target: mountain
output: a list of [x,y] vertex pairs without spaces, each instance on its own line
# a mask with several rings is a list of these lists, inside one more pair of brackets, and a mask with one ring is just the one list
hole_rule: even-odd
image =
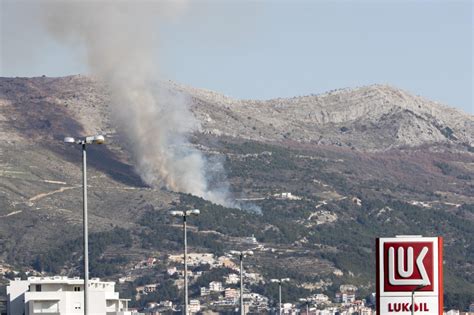
[[304,143],[335,145],[366,150],[384,150],[394,147],[441,143],[456,143],[471,145],[473,141],[474,120],[472,116],[455,109],[410,94],[402,90],[384,85],[374,85],[360,88],[336,90],[325,94],[264,101],[249,101],[234,100],[211,92],[189,88],[180,88],[185,92],[193,96],[196,101],[193,109],[203,124],[203,131],[211,134],[245,138],[257,141],[282,141],[286,139]]
[[[131,154],[111,118],[110,96],[105,85],[84,75],[56,78],[0,78],[0,264],[73,275],[80,271],[80,247],[82,211],[81,149],[62,144],[63,136],[102,133],[107,134],[107,146],[90,146],[88,153],[91,248],[91,274],[116,280],[121,275],[129,274],[132,266],[145,257],[155,255],[165,265],[168,253],[180,253],[180,226],[167,215],[170,209],[197,207],[203,212],[191,221],[190,244],[192,250],[218,253],[249,247],[246,238],[254,235],[266,250],[256,251],[248,266],[265,277],[290,276],[294,292],[324,291],[332,292],[345,282],[357,285],[361,296],[374,290],[375,237],[402,234],[419,234],[445,237],[445,288],[447,305],[462,307],[474,299],[474,234],[471,229],[474,222],[474,116],[385,85],[378,85],[332,91],[325,94],[263,101],[233,99],[214,92],[190,87],[171,82],[159,83],[168,89],[183,94],[200,123],[200,130],[189,136],[191,143],[211,160],[222,160],[232,195],[255,212],[221,207],[193,196],[147,186],[134,171]],[[294,200],[281,193],[292,192]]]

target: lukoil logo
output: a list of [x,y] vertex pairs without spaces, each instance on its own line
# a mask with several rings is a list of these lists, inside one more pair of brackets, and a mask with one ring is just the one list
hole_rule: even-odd
[[433,290],[433,244],[430,242],[388,242],[384,244],[384,264],[385,274],[389,276],[384,279],[384,285],[385,291],[410,291],[420,285],[425,285],[422,291],[428,291]]

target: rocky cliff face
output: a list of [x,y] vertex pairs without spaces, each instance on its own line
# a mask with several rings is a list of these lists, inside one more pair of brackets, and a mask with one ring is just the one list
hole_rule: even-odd
[[[391,148],[405,146],[413,147],[425,144],[453,144],[471,148],[474,144],[474,117],[459,110],[442,105],[387,85],[375,85],[351,89],[342,89],[319,95],[304,96],[285,99],[281,98],[263,101],[233,99],[214,92],[185,86],[170,82],[161,82],[171,89],[189,96],[190,107],[201,123],[201,132],[218,136],[228,136],[270,142],[292,141],[306,143],[343,146],[363,150],[385,150]],[[20,101],[38,105],[45,102],[56,104],[60,110],[76,117],[87,133],[99,131],[113,133],[115,128],[110,124],[109,101],[106,87],[90,78],[81,75],[61,78],[4,79],[0,80],[3,121],[9,120],[5,116],[11,114],[11,104]],[[30,115],[36,109],[30,108],[26,114]],[[9,130],[4,128],[3,137]],[[11,139],[17,136],[11,135]]]
[[360,88],[338,90],[320,95],[297,97],[289,99],[276,99],[264,101],[235,100],[210,92],[193,89],[181,88],[197,100],[193,109],[202,122],[203,131],[212,134],[246,138],[261,141],[278,141],[287,140],[352,147],[362,150],[383,150],[394,147],[441,143],[454,143],[472,146],[474,142],[474,117],[470,115],[386,85],[374,85]]

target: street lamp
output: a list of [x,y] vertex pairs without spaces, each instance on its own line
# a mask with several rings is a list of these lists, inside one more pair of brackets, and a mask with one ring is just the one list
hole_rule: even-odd
[[234,255],[238,255],[239,256],[240,264],[240,315],[244,315],[243,295],[243,259],[248,256],[253,256],[253,251],[231,251],[230,253]]
[[182,217],[183,219],[183,228],[184,250],[184,289],[185,287],[184,296],[184,315],[188,315],[188,283],[187,279],[188,275],[187,268],[187,231],[186,233],[187,226],[186,219],[188,216],[192,216],[194,215],[196,216],[200,214],[200,210],[196,209],[192,209],[194,210],[178,211],[170,211],[170,215],[174,217]]
[[427,284],[421,284],[414,288],[411,293],[411,315],[414,315],[414,311],[415,307],[414,302],[414,295],[416,291],[418,291],[427,286]]
[[282,283],[290,281],[290,279],[288,278],[282,278],[280,279],[271,279],[270,281],[274,283],[278,283],[279,287],[279,315],[281,315],[282,311],[282,304],[281,289]]
[[311,301],[310,299],[306,298],[300,298],[300,300],[299,298],[300,302],[305,302],[306,306],[306,315],[309,315],[309,304]]
[[64,137],[64,143],[82,145],[82,154],[83,176],[83,234],[84,268],[84,314],[87,315],[88,313],[88,282],[89,278],[88,255],[88,221],[87,198],[87,176],[86,153],[86,146],[90,144],[102,144],[106,141],[103,135],[97,135],[93,136],[88,136],[84,138],[80,139],[76,139],[72,137]]

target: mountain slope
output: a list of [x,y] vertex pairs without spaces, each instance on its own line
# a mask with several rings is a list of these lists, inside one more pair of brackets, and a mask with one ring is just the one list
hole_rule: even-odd
[[364,149],[378,150],[403,146],[416,146],[427,143],[458,143],[472,146],[474,139],[474,120],[472,116],[462,112],[410,94],[402,90],[382,85],[376,85],[359,88],[339,90],[320,95],[299,97],[288,99],[276,99],[265,101],[243,101],[226,98],[210,92],[187,88],[181,89],[201,101],[193,108],[203,124],[204,130],[217,135],[241,136],[258,141],[278,141],[289,139],[300,142],[308,142],[322,144],[333,144]]
[[[447,305],[459,303],[455,296],[473,299],[474,236],[470,228],[474,222],[474,190],[473,117],[388,86],[374,86],[332,92],[320,95],[263,101],[234,100],[213,92],[191,88],[168,82],[162,84],[185,95],[193,112],[202,125],[200,131],[190,136],[191,143],[209,158],[223,161],[232,196],[241,199],[252,199],[253,205],[261,208],[261,214],[220,207],[195,197],[146,186],[135,173],[130,156],[110,117],[111,106],[106,86],[82,75],[60,78],[0,78],[0,262],[61,273],[78,274],[82,210],[80,149],[62,144],[63,136],[107,133],[107,146],[91,147],[88,155],[90,228],[94,240],[107,239],[95,245],[91,274],[115,278],[130,271],[129,267],[151,252],[161,257],[180,251],[180,227],[167,216],[167,210],[198,206],[203,214],[192,221],[191,250],[219,252],[246,247],[243,238],[254,235],[263,246],[274,250],[257,252],[250,267],[267,277],[287,275],[296,280],[293,285],[333,290],[341,283],[353,283],[359,286],[361,294],[373,291],[374,237],[401,234],[441,235],[445,237]],[[273,195],[291,191],[300,200],[286,200]],[[106,270],[100,266],[116,266],[117,256],[121,258],[120,268]],[[269,261],[275,262],[273,269],[266,266]],[[124,228],[131,238],[124,237]]]

